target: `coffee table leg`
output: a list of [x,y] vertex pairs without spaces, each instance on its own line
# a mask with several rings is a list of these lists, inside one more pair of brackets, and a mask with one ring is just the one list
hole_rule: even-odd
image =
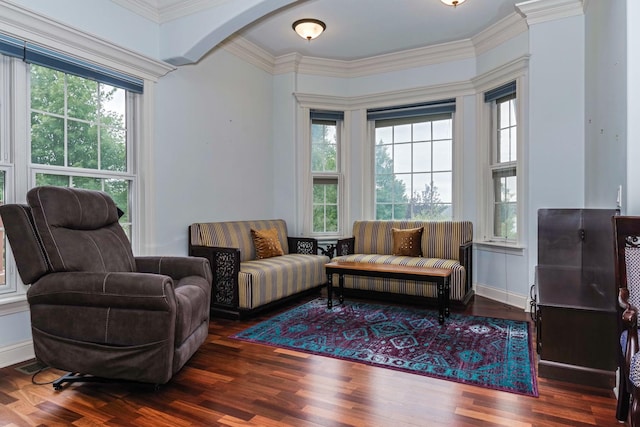
[[444,279],[445,285],[444,283],[445,299],[445,313],[446,317],[450,317],[450,282],[449,277],[445,277]]
[[342,304],[344,300],[344,276],[343,274],[339,274],[339,300],[340,304]]
[[332,308],[332,293],[333,289],[332,284],[332,278],[333,274],[328,272],[327,275],[327,293],[328,297],[327,304],[327,308],[330,309]]
[[444,324],[445,318],[445,310],[446,312],[445,303],[445,285],[444,280],[439,280],[437,286],[439,314],[438,319],[440,325]]

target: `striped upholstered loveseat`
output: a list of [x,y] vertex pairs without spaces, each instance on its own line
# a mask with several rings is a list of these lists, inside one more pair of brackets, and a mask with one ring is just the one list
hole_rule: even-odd
[[[223,317],[244,317],[273,306],[288,299],[318,290],[327,281],[324,266],[329,260],[325,255],[317,255],[318,249],[317,240],[310,238],[296,238],[288,236],[286,222],[280,219],[265,220],[194,223],[189,228],[189,253],[193,256],[199,256],[209,259],[213,275],[211,302],[211,315]],[[276,228],[283,255],[256,260],[256,250],[252,236],[251,230],[267,230]]]
[[[338,240],[336,250],[337,256],[332,261],[342,261],[395,264],[431,267],[451,268],[450,299],[452,303],[466,304],[473,295],[472,280],[472,248],[473,230],[472,223],[468,221],[392,221],[371,220],[353,222],[353,237]],[[350,276],[346,275],[344,279],[345,294],[356,294],[393,299],[416,300],[420,298],[437,299],[436,286],[426,286],[422,283],[413,281]],[[420,257],[392,255],[393,244],[392,229],[409,229],[423,227]]]

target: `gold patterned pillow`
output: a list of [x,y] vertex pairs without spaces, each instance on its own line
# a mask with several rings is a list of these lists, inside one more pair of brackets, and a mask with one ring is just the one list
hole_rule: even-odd
[[421,246],[422,235],[424,227],[418,227],[420,228],[406,229],[402,229],[392,228],[393,246],[392,255],[422,257]]
[[255,230],[251,229],[252,236],[256,252],[257,259],[263,259],[283,255],[284,253],[278,237],[278,233],[276,228],[270,228],[272,229]]

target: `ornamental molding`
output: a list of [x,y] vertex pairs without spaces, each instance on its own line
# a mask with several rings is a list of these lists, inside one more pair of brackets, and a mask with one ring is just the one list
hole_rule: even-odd
[[584,0],[530,0],[515,5],[517,9],[526,20],[529,26],[541,23],[585,14],[584,13]]

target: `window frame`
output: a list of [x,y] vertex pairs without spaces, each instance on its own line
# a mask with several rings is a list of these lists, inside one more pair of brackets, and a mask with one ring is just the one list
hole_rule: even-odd
[[[370,120],[371,123],[372,135],[371,139],[373,147],[373,193],[371,196],[373,203],[372,210],[373,214],[373,218],[377,218],[377,209],[378,205],[376,188],[378,175],[376,169],[378,142],[376,138],[376,129],[383,126],[377,126],[378,121],[381,125],[388,124],[393,127],[405,124],[410,124],[412,129],[411,141],[404,141],[396,142],[394,137],[389,144],[383,144],[390,147],[394,153],[396,146],[410,145],[411,151],[411,171],[400,173],[393,172],[392,176],[401,175],[409,175],[413,184],[415,175],[423,173],[430,175],[430,181],[433,185],[433,175],[439,173],[450,173],[451,177],[451,202],[447,204],[452,215],[446,220],[453,220],[455,216],[456,195],[457,189],[455,185],[456,165],[456,145],[455,141],[456,127],[455,112],[443,113],[436,112],[431,114],[420,115],[398,119],[388,119]],[[429,171],[423,172],[416,172],[413,170],[414,160],[413,152],[416,144],[427,142],[430,144],[430,154],[431,166],[433,165],[434,142],[443,141],[449,141],[442,139],[435,139],[433,133],[433,122],[442,120],[451,120],[451,170],[434,170],[432,167]],[[430,139],[423,141],[415,141],[413,135],[413,126],[419,123],[430,123]],[[395,211],[396,203],[391,203],[392,215]],[[405,218],[390,218],[396,220],[405,220]],[[392,160],[395,154],[392,154]]]
[[[310,176],[310,189],[311,195],[309,198],[310,205],[305,207],[305,213],[306,223],[305,231],[310,236],[322,240],[333,239],[342,235],[342,231],[344,227],[344,219],[343,208],[345,199],[343,194],[345,186],[344,183],[344,166],[342,150],[343,144],[343,136],[345,132],[344,118],[341,120],[337,118],[327,119],[314,119],[310,109],[308,126],[309,130],[309,136],[308,141],[309,153],[307,165]],[[323,124],[334,123],[336,130],[336,171],[314,171],[312,163],[312,128],[315,122],[318,124]],[[314,230],[314,209],[316,205],[314,202],[314,187],[316,183],[321,181],[334,182],[337,186],[337,230],[320,232]],[[328,204],[324,203],[325,209]]]
[[[312,187],[311,208],[311,232],[313,236],[334,236],[341,228],[340,213],[342,206],[341,200],[342,186],[341,161],[341,136],[344,131],[343,124],[344,120],[334,119],[316,119],[312,117],[309,122],[312,129],[314,125],[330,125],[335,126],[336,136],[336,171],[314,171],[313,164],[313,149],[311,150],[312,154],[311,161],[311,183]],[[326,196],[324,203],[318,205],[315,201],[315,186],[321,184],[329,184],[336,185],[337,189],[337,198],[336,202],[337,218],[337,231],[326,231],[326,208],[332,204],[326,203]],[[315,226],[315,208],[320,205],[323,206],[325,211],[324,222],[324,227],[325,231],[320,232],[314,230]],[[313,137],[309,143],[313,148]],[[313,135],[313,130],[310,134]]]
[[[525,218],[526,213],[525,208],[528,197],[526,193],[526,178],[525,161],[526,134],[527,125],[526,121],[527,77],[528,58],[521,61],[513,62],[513,67],[504,73],[488,74],[479,78],[476,95],[478,155],[478,224],[475,242],[481,245],[499,247],[520,252],[524,249],[527,233],[524,227],[526,223]],[[491,90],[508,84],[515,81],[516,117],[517,129],[516,160],[502,165],[496,165],[492,156],[496,153],[497,133],[493,125],[496,121],[495,102],[485,102],[485,93]],[[515,238],[507,239],[494,236],[494,217],[495,199],[494,172],[510,168],[515,168],[517,176],[517,198],[516,202],[517,230]]]

